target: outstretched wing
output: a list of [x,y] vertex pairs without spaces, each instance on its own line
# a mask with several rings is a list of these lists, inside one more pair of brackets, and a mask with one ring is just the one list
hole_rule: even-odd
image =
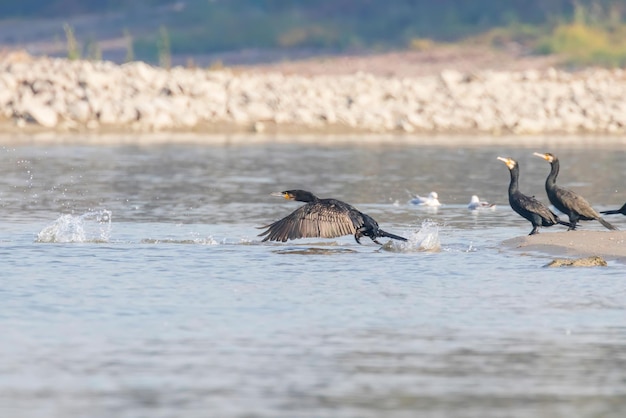
[[303,206],[297,209],[289,215],[269,225],[260,228],[268,228],[258,236],[265,236],[264,241],[279,241],[284,242],[292,239],[316,237],[331,238],[347,235],[353,235],[355,232],[355,227],[349,213],[335,205],[321,205],[317,203],[311,203]]

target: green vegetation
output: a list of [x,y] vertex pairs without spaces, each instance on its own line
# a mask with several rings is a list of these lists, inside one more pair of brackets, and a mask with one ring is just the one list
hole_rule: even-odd
[[[567,64],[618,66],[626,65],[626,3],[622,0],[489,0],[434,2],[427,0],[362,1],[358,0],[278,0],[259,2],[255,0],[230,0],[226,1],[189,1],[185,9],[172,15],[169,25],[172,29],[171,46],[173,54],[194,54],[246,48],[303,48],[329,50],[408,48],[420,50],[428,49],[441,42],[456,42],[467,40],[485,43],[494,47],[505,47],[513,43],[519,44],[534,52],[544,54],[559,54]],[[137,50],[146,51],[155,40],[144,37],[136,42]]]
[[626,24],[623,20],[621,10],[615,7],[600,7],[600,2],[595,2],[589,8],[577,2],[572,15],[569,19],[560,18],[548,23],[540,25],[532,25],[515,23],[507,26],[494,28],[470,39],[471,41],[497,47],[502,47],[512,43],[523,45],[529,50],[539,54],[556,54],[562,57],[564,64],[572,66],[598,65],[609,67],[619,67],[626,66]]
[[63,25],[66,38],[66,42],[67,58],[71,60],[76,60],[81,58],[81,56],[76,38],[75,39],[73,28],[67,23]]
[[89,37],[85,45],[85,55],[86,59],[94,61],[98,61],[102,60],[102,52],[100,47],[97,41],[93,37]]
[[[87,13],[116,13],[126,16],[125,26],[133,28],[133,38],[125,34],[130,56],[168,66],[172,55],[191,56],[239,49],[311,49],[329,51],[405,48],[424,50],[442,42],[482,42],[495,47],[505,47],[513,42],[537,53],[560,54],[568,64],[579,65],[598,64],[610,66],[626,65],[626,1],[622,0],[393,0],[262,0],[139,0],[131,2],[120,0],[104,0],[96,3],[77,0],[24,0],[0,4],[0,18],[62,16],[66,18]],[[76,53],[69,45],[70,32],[66,30],[68,41],[68,55]]]
[[125,57],[124,62],[130,62],[134,60],[135,58],[134,53],[133,40],[132,36],[128,30],[129,29],[124,29],[123,34],[124,39],[126,47],[126,53]]
[[547,54],[561,54],[567,63],[573,65],[600,65],[610,67],[620,67],[626,65],[626,26],[621,26],[614,31],[610,31],[606,28],[576,23],[555,26],[551,34],[543,38],[537,45],[536,52]]
[[168,31],[164,26],[161,26],[159,33],[159,38],[157,44],[159,65],[164,68],[168,69],[171,68],[171,62],[172,64],[171,56],[171,52],[170,39]]
[[536,45],[535,52],[549,54],[561,54],[569,65],[600,65],[610,67],[620,67],[626,65],[626,23],[623,21],[621,11],[615,7],[590,9],[578,3],[572,21],[555,25],[551,32],[539,40]]

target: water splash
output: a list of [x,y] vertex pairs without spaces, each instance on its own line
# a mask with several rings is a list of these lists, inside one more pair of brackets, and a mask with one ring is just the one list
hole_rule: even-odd
[[411,252],[418,251],[435,252],[440,250],[441,246],[439,238],[439,225],[435,222],[431,220],[424,220],[419,230],[410,232],[412,233],[406,235],[408,241],[404,242],[398,241],[391,241],[384,245],[383,244],[383,249],[391,251],[402,252]]
[[38,233],[36,242],[45,243],[81,243],[90,242],[101,243],[109,241],[111,232],[111,224],[112,212],[108,210],[101,210],[87,212],[81,215],[66,214],[59,217],[51,224],[47,226]]

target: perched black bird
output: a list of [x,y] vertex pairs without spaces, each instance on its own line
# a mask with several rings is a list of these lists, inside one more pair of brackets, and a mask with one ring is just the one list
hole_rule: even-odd
[[360,237],[367,236],[376,243],[380,244],[375,238],[386,237],[407,242],[407,239],[381,230],[375,220],[347,203],[334,199],[320,199],[308,191],[298,190],[289,190],[271,194],[291,200],[306,202],[306,204],[297,209],[287,216],[271,224],[259,228],[268,228],[258,236],[266,236],[262,241],[280,241],[284,242],[291,239],[314,237],[331,238],[347,235],[353,235],[357,243],[361,244]]
[[560,224],[572,227],[570,223],[560,220],[557,216],[538,200],[533,197],[526,196],[519,191],[518,181],[519,179],[519,167],[517,162],[511,158],[498,157],[498,159],[506,164],[510,172],[510,183],[508,191],[510,205],[514,211],[529,221],[534,226],[529,235],[537,234],[540,226],[548,227],[556,224]]
[[600,213],[609,215],[618,214],[626,215],[626,202],[620,209],[614,210],[601,211]]
[[569,222],[573,225],[568,229],[572,230],[575,229],[576,225],[579,220],[597,220],[606,228],[612,230],[617,230],[617,228],[606,221],[599,214],[583,197],[568,189],[556,185],[556,179],[558,175],[560,166],[558,158],[552,154],[548,153],[543,154],[539,153],[534,153],[534,155],[543,158],[551,164],[551,171],[546,179],[545,186],[548,197],[551,203],[560,211],[569,216]]

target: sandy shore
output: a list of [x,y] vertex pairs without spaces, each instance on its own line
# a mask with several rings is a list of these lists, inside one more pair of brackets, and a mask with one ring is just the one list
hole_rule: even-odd
[[540,252],[556,256],[566,256],[577,257],[597,255],[610,260],[617,260],[621,262],[626,262],[626,231],[569,231],[564,232],[547,232],[529,236],[516,237],[502,242],[507,247],[523,251]]

